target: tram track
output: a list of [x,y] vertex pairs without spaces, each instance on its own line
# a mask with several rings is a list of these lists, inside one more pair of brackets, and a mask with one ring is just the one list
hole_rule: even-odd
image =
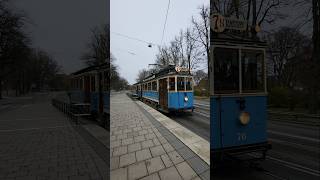
[[[268,179],[290,180],[301,179],[306,176],[309,179],[316,179],[320,177],[320,172],[317,170],[320,166],[314,161],[320,157],[319,150],[320,141],[318,140],[316,135],[312,135],[317,131],[317,127],[312,127],[309,125],[305,125],[286,122],[279,122],[269,121],[268,132],[269,140],[273,145],[273,149],[270,150],[265,161],[261,162],[259,167],[251,167],[255,172],[249,176],[251,176],[261,180]],[[210,141],[210,107],[209,103],[200,103],[196,101],[194,104],[195,108],[193,113],[165,114],[180,124],[207,140]],[[230,179],[227,172],[226,178],[223,176],[214,179]],[[311,128],[314,132],[308,133],[309,130],[304,130],[306,127]],[[242,177],[238,179],[242,179]]]
[[[280,119],[283,115],[280,116],[274,119],[268,121],[268,132],[269,140],[273,145],[273,149],[269,153],[266,159],[266,163],[262,163],[264,167],[256,169],[261,173],[263,173],[275,179],[294,179],[291,174],[298,173],[300,178],[302,173],[303,174],[310,177],[310,179],[315,179],[320,177],[320,167],[319,163],[320,153],[320,141],[319,139],[320,135],[318,130],[320,130],[318,124],[314,123],[315,120],[304,122],[300,119],[298,122],[295,115],[295,119],[286,118],[285,120]],[[210,107],[209,103],[200,103],[196,101],[194,104],[195,108],[194,113],[205,117],[210,120]],[[273,169],[274,164],[278,164],[279,168]],[[292,171],[293,173],[289,174],[283,173],[287,171]],[[275,117],[275,113],[273,113],[269,118]]]

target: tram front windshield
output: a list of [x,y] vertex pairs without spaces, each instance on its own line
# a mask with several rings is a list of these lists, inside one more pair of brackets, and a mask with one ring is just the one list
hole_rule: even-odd
[[[251,93],[264,92],[265,79],[264,62],[264,54],[262,50],[243,50],[228,48],[222,48],[218,47],[214,49],[214,88],[215,94],[233,94],[242,92],[243,93]],[[241,86],[239,85],[242,81]],[[241,76],[239,75],[241,71]],[[238,64],[241,63],[241,66]],[[239,62],[240,56],[241,58]]]
[[215,48],[214,51],[214,85],[215,93],[235,93],[239,91],[239,57],[238,53],[239,53],[238,49],[224,48]]
[[177,77],[177,91],[181,92],[188,91],[192,91],[192,77]]

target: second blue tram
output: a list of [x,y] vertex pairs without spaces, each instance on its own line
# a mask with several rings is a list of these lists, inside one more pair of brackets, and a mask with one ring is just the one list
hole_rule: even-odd
[[83,103],[90,104],[90,112],[93,118],[99,121],[100,124],[106,128],[109,128],[109,120],[108,120],[110,112],[109,113],[110,105],[110,80],[109,75],[110,77],[109,62],[99,65],[91,66],[80,70],[71,74],[71,89],[68,93],[70,98],[70,103],[74,104]]
[[139,97],[143,101],[154,105],[160,110],[165,112],[180,111],[191,110],[192,112],[194,108],[193,101],[193,78],[188,69],[175,66],[171,65],[165,68],[164,68],[157,73],[151,75],[147,77],[140,82],[134,84],[135,88],[135,95]]

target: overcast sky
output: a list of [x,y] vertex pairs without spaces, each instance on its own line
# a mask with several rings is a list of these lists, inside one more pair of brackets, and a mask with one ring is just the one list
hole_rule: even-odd
[[[149,42],[160,44],[161,40],[166,11],[169,0],[110,0],[110,4],[111,40],[111,51],[116,59],[116,63],[120,69],[120,74],[130,82],[128,83],[134,83],[138,73],[138,71],[144,68],[151,68],[147,65],[154,62],[157,51],[157,47],[148,48],[148,44],[133,40],[118,35],[115,33],[120,33],[125,35],[143,40]],[[191,16],[198,16],[198,7],[204,4],[209,6],[210,0],[171,0],[165,33],[163,42],[168,43],[179,33],[180,29],[184,29],[191,25]]]
[[[109,20],[108,13],[108,0],[12,0],[15,7],[20,11],[24,11],[30,22],[27,27],[27,31],[32,40],[33,47],[40,48],[45,50],[56,59],[66,73],[70,73],[80,69],[84,66],[80,57],[85,48],[85,43],[89,41],[90,33],[90,29],[105,23]],[[160,44],[167,6],[169,0],[110,0],[111,42],[111,51],[115,57],[121,75],[131,83],[134,83],[137,76],[138,71],[144,68],[149,68],[148,64],[153,63],[157,52],[157,47],[148,48],[146,44],[120,36],[114,33],[119,33],[153,43]],[[198,16],[198,7],[204,4],[209,5],[209,0],[171,0],[167,23],[163,43],[168,44],[180,30],[190,26],[191,16]],[[289,7],[282,12],[291,12],[289,16],[294,17],[302,17],[305,15],[300,12],[307,7],[297,7],[294,9]],[[290,21],[286,20],[289,25],[294,23],[295,19]],[[277,26],[285,24],[279,23]],[[312,32],[307,28],[309,33]]]
[[53,56],[63,68],[64,72],[69,73],[79,70],[83,65],[79,58],[84,50],[86,42],[89,41],[90,34],[90,30],[96,26],[100,26],[108,21],[107,14],[107,0],[13,0],[14,6],[25,13],[32,23],[28,24],[27,30],[33,42],[33,47],[43,49]]

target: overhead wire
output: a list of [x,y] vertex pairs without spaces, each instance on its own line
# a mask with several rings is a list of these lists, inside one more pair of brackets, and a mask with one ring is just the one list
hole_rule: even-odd
[[167,22],[168,14],[170,7],[170,5],[171,1],[169,0],[168,3],[167,10],[166,11],[165,20],[162,33],[161,43],[160,44],[162,45],[163,40],[166,27]]
[[135,37],[130,36],[120,33],[111,31],[111,33],[122,37],[126,37],[125,38],[137,41],[150,45],[150,44],[153,45],[158,45],[158,44],[151,42],[146,41]]

